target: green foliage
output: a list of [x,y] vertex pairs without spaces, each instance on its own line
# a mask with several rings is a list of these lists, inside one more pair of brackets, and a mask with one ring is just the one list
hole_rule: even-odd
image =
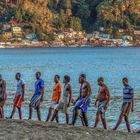
[[118,30],[119,28],[127,30],[129,32],[133,29],[140,18],[140,0],[132,0],[134,1],[128,0],[14,0],[14,3],[3,0],[1,0],[0,3],[0,22],[8,22],[12,20],[28,24],[32,27],[33,31],[34,32],[38,34],[41,38],[45,36],[49,33],[50,34],[51,34],[56,31],[63,31],[67,28],[72,28],[77,31],[84,30],[88,32],[92,32],[94,30],[99,30],[100,27],[103,27],[107,30],[105,31],[114,35],[119,36]]

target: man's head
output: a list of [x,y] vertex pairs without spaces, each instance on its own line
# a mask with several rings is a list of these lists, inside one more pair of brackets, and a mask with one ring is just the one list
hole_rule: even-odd
[[18,74],[17,72],[15,76],[16,80],[20,80],[21,76],[21,73],[18,72]]
[[99,86],[102,86],[104,83],[104,78],[103,77],[99,77],[97,81]]
[[41,75],[41,72],[37,71],[39,72],[36,72],[36,79],[40,79]]
[[58,83],[60,79],[60,76],[59,75],[55,75],[54,80],[55,83]]
[[70,76],[66,75],[65,74],[63,82],[65,83],[69,83],[70,81]]
[[79,83],[84,83],[86,80],[86,75],[85,74],[81,74],[79,77]]
[[127,77],[124,77],[122,80],[124,86],[128,86],[128,82],[129,82]]
[[0,82],[2,79],[2,75],[0,73]]

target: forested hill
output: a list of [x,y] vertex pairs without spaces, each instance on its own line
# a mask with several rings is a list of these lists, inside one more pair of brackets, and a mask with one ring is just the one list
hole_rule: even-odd
[[87,32],[91,32],[94,30],[99,30],[100,27],[104,27],[108,33],[113,34],[117,34],[119,28],[124,29],[130,31],[135,28],[135,26],[139,24],[140,14],[140,0],[0,0],[0,22],[11,22],[11,21],[24,24],[29,24],[32,28],[33,30],[39,34],[44,34],[51,33],[55,31],[63,31],[67,28],[72,28],[75,30],[84,30]]

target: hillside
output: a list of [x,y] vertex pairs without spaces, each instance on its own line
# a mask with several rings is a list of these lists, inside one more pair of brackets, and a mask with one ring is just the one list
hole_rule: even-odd
[[1,131],[0,132],[0,140],[6,139],[7,140],[31,140],[74,140],[140,140],[140,138],[138,134],[129,133],[119,132],[120,131],[116,132],[110,130],[108,131],[100,129],[96,129],[81,127],[74,127],[70,126],[53,124],[49,123],[44,124],[43,122],[23,121],[22,122],[17,120],[0,120]]
[[132,1],[128,0],[0,0],[0,23],[6,23],[11,22],[30,26],[32,31],[39,35],[41,38],[45,37],[49,34],[60,31],[63,31],[68,28],[72,28],[77,31],[81,30],[85,30],[87,32],[91,32],[95,30],[100,30],[100,28],[105,29],[105,32],[112,34],[116,36],[119,34],[118,29],[123,29],[130,33],[135,28],[139,25],[140,21],[140,0],[134,0]]

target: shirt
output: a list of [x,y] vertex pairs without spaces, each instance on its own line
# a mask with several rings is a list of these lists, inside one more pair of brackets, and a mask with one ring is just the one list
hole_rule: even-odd
[[17,86],[16,95],[22,95],[23,94],[23,90],[22,86],[26,84],[25,83],[23,79],[19,79],[21,80],[17,80]]
[[[57,102],[61,100],[62,94],[62,87],[61,83],[57,83],[56,85],[55,83],[55,86],[53,90],[52,100],[53,102]],[[60,97],[60,98],[59,99],[59,97]]]
[[42,94],[42,90],[44,87],[44,81],[41,79],[37,79],[35,83],[35,93],[33,94],[37,95],[41,95]]
[[131,103],[132,101],[132,96],[134,95],[134,91],[132,87],[128,85],[128,86],[123,89],[123,103]]

